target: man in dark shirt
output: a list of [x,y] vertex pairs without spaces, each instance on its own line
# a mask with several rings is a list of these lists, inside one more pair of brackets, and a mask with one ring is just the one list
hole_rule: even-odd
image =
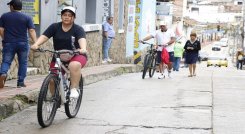
[[3,88],[7,75],[7,73],[13,60],[16,53],[17,53],[19,66],[18,71],[18,77],[17,86],[18,88],[23,87],[25,87],[24,80],[26,76],[27,70],[27,64],[28,60],[29,48],[27,32],[28,30],[30,36],[35,43],[36,39],[36,36],[35,27],[31,18],[31,17],[28,16],[20,12],[22,9],[22,1],[20,0],[12,0],[7,4],[10,8],[10,12],[6,13],[3,14],[0,19],[0,35],[3,40],[2,60],[0,72],[0,88]]
[[[69,7],[64,7],[61,12],[61,22],[51,24],[45,31],[38,39],[35,44],[30,47],[34,50],[35,50],[39,48],[39,46],[46,42],[49,38],[53,37],[53,40],[54,50],[64,50],[62,49],[71,50],[77,50],[81,53],[78,55],[76,55],[70,59],[68,69],[69,67],[71,81],[70,92],[70,97],[73,98],[78,98],[79,96],[78,90],[79,88],[79,83],[81,76],[81,68],[84,67],[87,61],[86,52],[87,52],[86,47],[87,46],[86,39],[86,35],[84,29],[80,26],[74,23],[75,18],[76,14],[75,9],[74,7],[67,6]],[[54,57],[50,65],[50,69],[51,67],[52,69],[55,64]],[[71,43],[72,38],[76,38],[74,44]],[[53,92],[52,90],[51,93]]]

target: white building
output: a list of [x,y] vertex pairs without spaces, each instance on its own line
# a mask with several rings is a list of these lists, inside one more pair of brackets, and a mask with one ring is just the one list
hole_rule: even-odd
[[188,11],[188,13],[186,14],[184,14],[192,19],[194,19],[198,21],[198,22],[211,23],[227,23],[236,21],[236,17],[238,16],[242,16],[242,13],[226,13],[222,12],[222,8],[220,6],[212,5],[190,5]]

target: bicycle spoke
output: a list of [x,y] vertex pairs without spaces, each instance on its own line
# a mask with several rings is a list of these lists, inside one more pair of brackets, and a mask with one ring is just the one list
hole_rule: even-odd
[[69,100],[71,101],[68,103],[70,103],[69,108],[71,112],[71,114],[75,114],[74,113],[76,109],[77,99],[78,101],[78,99],[73,98]]
[[[57,77],[55,75],[51,74],[49,74],[45,79],[42,85],[39,95],[38,100],[37,111],[37,115],[39,124],[43,127],[45,127],[49,126],[52,122],[56,113],[57,107],[57,102],[59,95],[58,97],[58,92],[56,83],[54,82]],[[50,84],[51,80],[53,83],[54,84]],[[54,87],[52,89],[52,91],[50,87]],[[49,86],[52,85],[54,86]]]
[[69,98],[69,100],[66,104],[65,102],[65,109],[66,115],[70,118],[74,118],[77,114],[80,108],[81,103],[82,99],[83,91],[83,81],[82,76],[81,74],[81,79],[79,83],[79,89],[80,87],[79,91],[78,89],[79,97],[75,99],[76,98]]

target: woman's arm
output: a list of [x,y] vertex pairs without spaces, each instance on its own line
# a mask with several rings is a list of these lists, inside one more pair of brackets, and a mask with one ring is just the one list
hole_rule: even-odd
[[187,46],[188,42],[187,44],[188,41],[186,41],[184,48],[186,50],[187,50]]
[[49,38],[44,35],[41,35],[37,40],[31,47],[31,49],[35,50],[39,48],[40,44],[41,45],[49,39]]
[[85,38],[80,38],[78,41],[80,48],[79,52],[82,54],[86,54],[87,53],[87,49],[86,46],[87,48],[87,43]]
[[198,51],[201,50],[201,44],[199,40],[198,42],[196,50]]

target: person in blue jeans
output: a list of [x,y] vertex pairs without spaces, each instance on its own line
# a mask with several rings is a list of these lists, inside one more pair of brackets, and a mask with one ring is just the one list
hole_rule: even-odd
[[0,21],[0,35],[2,39],[3,48],[2,51],[2,61],[0,71],[0,88],[3,88],[4,86],[7,75],[7,73],[16,54],[17,54],[18,58],[19,67],[18,70],[18,75],[17,86],[18,88],[25,87],[26,87],[24,80],[26,78],[29,49],[28,39],[27,32],[28,30],[30,36],[35,43],[36,39],[36,36],[35,27],[33,23],[32,18],[20,12],[22,9],[22,1],[20,0],[12,0],[6,5],[9,5],[10,11],[10,12],[5,13],[1,16]]
[[184,51],[184,45],[182,45],[182,41],[181,43],[180,39],[176,39],[178,40],[174,43],[174,58],[173,67],[173,71],[179,71],[180,61]]
[[238,69],[242,70],[243,66],[244,57],[243,50],[240,48],[238,48],[236,56],[237,64],[237,70],[240,70]]
[[107,23],[106,21],[103,25],[103,59],[102,63],[110,62],[112,61],[109,57],[109,50],[111,46],[112,41],[115,37],[115,32],[113,26],[113,17],[109,16],[108,18],[107,16]]

